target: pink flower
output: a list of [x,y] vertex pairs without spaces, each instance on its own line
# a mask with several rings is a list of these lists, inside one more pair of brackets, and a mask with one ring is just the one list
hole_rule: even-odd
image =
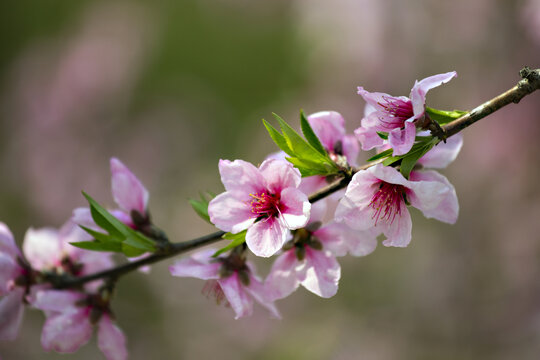
[[147,216],[147,211],[149,196],[148,191],[140,181],[121,161],[116,158],[111,158],[110,165],[112,176],[111,181],[113,198],[123,212],[127,215],[131,215],[134,210],[144,217]]
[[227,191],[213,198],[208,207],[208,212],[211,220],[219,229],[233,233],[237,233],[247,229],[246,240],[247,245],[254,254],[258,256],[269,257],[278,251],[286,241],[287,229],[297,229],[302,227],[308,222],[311,206],[306,195],[298,189],[301,179],[300,172],[287,162],[272,159],[263,161],[259,169],[247,162],[240,160],[231,161],[225,160],[220,160],[219,167],[222,181]]
[[355,167],[356,161],[359,151],[359,146],[355,136],[346,134],[345,121],[340,113],[332,111],[323,111],[309,115],[307,119],[313,130],[332,159],[338,163],[343,162],[338,158],[345,156],[347,162]]
[[[142,183],[121,161],[116,158],[110,158],[112,196],[119,208],[111,211],[112,214],[123,223],[137,230],[146,230],[150,224],[148,209],[149,193]],[[78,208],[73,211],[72,222],[100,231],[93,220],[89,208]],[[140,272],[146,273],[150,273],[150,266],[144,266],[139,269]],[[138,257],[129,258],[130,261],[135,261],[149,255],[145,254]]]
[[281,299],[288,296],[301,285],[311,292],[324,298],[329,298],[336,294],[341,273],[340,266],[335,256],[345,256],[348,252],[356,256],[363,256],[373,252],[377,244],[376,238],[378,234],[371,230],[363,231],[353,230],[345,224],[332,222],[321,227],[321,221],[323,217],[323,207],[314,206],[310,222],[305,228],[294,231],[292,238],[284,247],[284,251],[275,261],[265,283],[269,290],[273,299]]
[[392,155],[402,155],[407,153],[413,145],[415,138],[416,131],[415,120],[423,118],[425,111],[425,102],[426,94],[429,90],[447,82],[457,76],[456,72],[449,72],[447,73],[435,75],[424,79],[420,81],[416,81],[411,91],[409,98],[402,96],[398,97],[394,97],[384,93],[370,92],[366,91],[363,87],[358,87],[358,92],[364,99],[369,107],[368,113],[361,123],[361,127],[356,130],[355,133],[362,145],[362,150],[369,150],[384,144],[384,140],[377,135],[377,132],[388,132],[388,142],[394,150]]
[[[26,258],[33,269],[40,271],[51,271],[60,274],[67,274],[73,276],[83,276],[110,268],[114,265],[110,253],[106,253],[84,250],[71,245],[70,243],[88,240],[90,236],[76,224],[70,220],[58,230],[51,228],[34,229],[30,228],[26,232],[23,244],[23,250]],[[97,282],[90,285],[97,286]]]
[[22,287],[15,286],[15,281],[19,276],[24,275],[25,271],[19,264],[19,260],[22,256],[16,245],[12,234],[4,223],[0,223],[0,319],[0,340],[14,340],[18,334],[23,315],[24,309],[23,298],[26,290]]
[[444,176],[430,173],[426,175],[411,174],[411,179],[407,180],[394,167],[385,167],[379,164],[365,170],[359,171],[354,176],[336,210],[335,219],[339,222],[343,221],[352,228],[360,230],[368,230],[375,227],[378,233],[383,233],[387,238],[382,244],[386,246],[406,247],[411,239],[412,224],[406,201],[423,212],[425,216],[449,223],[455,223],[458,214],[457,199],[455,190]]
[[123,333],[111,320],[108,302],[104,302],[99,295],[88,295],[74,291],[44,290],[37,293],[33,305],[45,312],[47,319],[42,331],[41,342],[44,349],[48,351],[52,350],[62,353],[73,353],[89,341],[92,335],[94,324],[98,325],[98,346],[108,360],[123,360],[127,359],[126,339]]
[[[111,180],[111,185],[113,198],[119,208],[110,212],[125,224],[131,227],[136,228],[133,218],[134,215],[143,222],[148,221],[148,206],[149,194],[147,190],[141,182],[121,161],[116,158],[110,158]],[[75,223],[90,227],[96,227],[88,208],[78,208],[74,210],[72,219]]]
[[253,299],[269,310],[274,317],[279,318],[280,314],[274,304],[269,298],[267,290],[255,273],[253,265],[246,263],[242,254],[239,254],[233,250],[229,256],[214,258],[211,257],[215,250],[211,249],[207,249],[194,254],[189,258],[185,258],[178,261],[173,265],[168,268],[173,276],[186,277],[192,277],[207,280],[204,290],[206,295],[215,297],[218,304],[225,300],[226,304],[230,305],[236,314],[235,319],[246,316],[250,316],[253,311]]

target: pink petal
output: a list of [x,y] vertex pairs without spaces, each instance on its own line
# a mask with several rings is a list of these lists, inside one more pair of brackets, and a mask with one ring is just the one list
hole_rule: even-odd
[[91,215],[91,210],[87,207],[81,207],[73,210],[71,220],[76,224],[82,225],[88,227],[94,227],[96,226],[94,221]]
[[8,291],[8,283],[12,281],[16,277],[19,275],[19,267],[15,259],[9,255],[5,253],[0,252],[0,296],[5,295]]
[[251,193],[255,194],[265,190],[265,182],[259,170],[255,166],[248,162],[241,160],[235,160],[232,162],[228,160],[219,160],[219,171],[221,176],[221,180],[224,186],[227,191],[238,191],[247,194]]
[[[74,222],[72,219],[70,219],[59,229],[58,234],[60,246],[63,251],[67,252],[70,256],[74,256],[78,257],[80,253],[89,251],[79,249],[69,244],[72,242],[87,241],[92,239],[92,236],[90,235],[79,226],[79,223]],[[94,223],[92,222],[90,227],[96,228]],[[85,223],[81,225],[86,226]]]
[[126,346],[126,339],[124,334],[111,320],[108,314],[104,314],[101,318],[98,327],[98,331],[97,335],[98,339],[98,346],[99,348],[105,356],[107,360],[125,360],[128,358],[128,354]]
[[411,91],[410,98],[412,102],[413,106],[413,110],[415,115],[415,119],[419,117],[424,114],[425,108],[425,98],[428,91],[445,83],[446,83],[455,77],[457,77],[457,73],[454,71],[446,73],[439,74],[428,77],[420,81],[416,81]]
[[323,111],[309,115],[307,119],[313,130],[327,151],[333,151],[336,143],[341,140],[345,133],[345,120],[340,113],[333,111]]
[[324,249],[328,250],[336,256],[345,256],[348,252],[354,256],[364,256],[369,254],[374,251],[377,245],[377,236],[379,232],[373,228],[365,231],[355,230],[345,224],[332,222],[326,225],[313,233],[313,235],[323,243]]
[[92,327],[90,323],[85,309],[71,309],[67,311],[50,317],[46,321],[42,331],[41,340],[42,347],[47,351],[54,350],[61,353],[72,353],[77,351],[80,347],[88,342],[92,335]]
[[253,301],[247,294],[244,290],[241,284],[236,273],[228,277],[220,279],[218,281],[229,303],[236,314],[235,319],[246,316],[250,316],[253,311]]
[[75,303],[85,297],[83,293],[67,290],[41,290],[36,292],[32,305],[37,308],[43,311],[64,312],[70,308],[76,309],[76,305]]
[[368,103],[367,102],[364,108],[364,117],[367,117],[372,113],[377,111],[377,107],[376,109],[372,104]]
[[383,241],[383,246],[406,247],[410,243],[412,236],[412,223],[409,211],[405,206],[402,210],[401,214],[397,216],[392,223],[386,223],[386,222],[378,224],[377,227],[383,232],[387,239]]
[[300,283],[296,275],[296,268],[298,264],[294,249],[285,252],[278,257],[276,259],[273,264],[265,283],[269,290],[270,298],[275,300],[287,297],[297,289]]
[[358,141],[354,135],[345,135],[342,139],[343,154],[347,159],[348,163],[353,166],[357,166],[357,160],[360,148]]
[[193,277],[205,280],[214,279],[219,279],[219,274],[220,262],[211,262],[212,260],[211,256],[215,253],[215,249],[206,249],[193,254],[191,257],[182,259],[177,262],[168,268],[172,276],[187,277]]
[[4,223],[0,222],[0,253],[3,253],[14,259],[18,256],[21,256],[20,251],[16,245],[12,234],[8,227]]
[[398,170],[393,167],[387,166],[383,166],[382,164],[378,164],[366,170],[369,172],[376,178],[388,183],[402,185],[406,187],[410,187],[410,182],[406,179],[403,176]]
[[112,258],[112,253],[108,253],[88,251],[81,251],[78,255],[78,260],[83,266],[81,273],[82,276],[112,268],[115,264]]
[[339,280],[341,275],[341,269],[339,264],[333,255],[328,251],[314,250],[306,246],[306,262],[308,262],[308,266],[306,274],[306,278],[302,281],[302,285],[308,290],[321,297],[328,298],[333,296],[337,293]]
[[321,176],[308,176],[310,177],[306,177],[302,178],[301,182],[298,188],[300,190],[304,193],[309,196],[310,195],[328,184],[326,181],[325,177]]
[[416,132],[416,127],[413,122],[405,121],[405,129],[401,129],[397,128],[392,130],[388,133],[388,141],[390,145],[393,149],[393,156],[403,155],[409,152],[413,145],[415,140]]
[[384,140],[378,135],[376,130],[372,128],[368,128],[361,126],[354,131],[355,135],[362,146],[362,150],[367,151],[380,146],[384,145]]
[[447,167],[450,163],[454,161],[458,155],[462,147],[463,143],[463,137],[461,133],[459,133],[447,139],[446,143],[441,142],[424,155],[418,162],[420,164],[427,168],[443,168]]
[[272,193],[279,193],[286,188],[296,188],[300,185],[301,179],[300,172],[287,161],[270,159],[264,161],[259,168],[260,172],[264,179],[266,184],[266,188]]
[[281,198],[280,203],[282,207],[281,216],[286,227],[292,230],[300,228],[306,225],[310,216],[311,205],[306,194],[299,190],[294,188],[286,188],[281,193]]
[[367,104],[375,109],[375,111],[369,111],[370,114],[376,111],[380,111],[384,109],[381,104],[386,103],[386,99],[391,99],[396,98],[388,94],[379,92],[369,92],[362,87],[358,87],[357,93],[363,97]]
[[136,176],[119,160],[115,158],[111,158],[110,165],[112,176],[111,180],[113,197],[116,203],[125,211],[129,213],[134,209],[142,214],[146,214],[149,196],[148,192],[144,186]]
[[17,337],[22,320],[24,311],[23,297],[24,293],[24,289],[20,288],[15,288],[15,289],[2,298],[0,300],[0,340],[12,341]]
[[250,282],[249,286],[243,288],[248,293],[260,304],[269,310],[272,316],[279,319],[281,316],[273,301],[270,297],[269,289],[266,284],[263,285],[255,276],[250,277]]
[[347,188],[346,193],[340,201],[336,209],[335,218],[336,222],[344,222],[349,226],[357,230],[366,230],[374,226],[375,222],[372,216],[373,212],[369,205],[376,190],[379,180],[373,173],[372,167],[370,169],[357,172],[353,177]]
[[421,210],[426,218],[433,218],[447,223],[454,224],[457,220],[459,209],[458,201],[455,189],[446,177],[435,171],[415,171],[411,173],[410,180],[414,183],[418,182],[421,184],[430,184],[434,183],[438,185],[431,190],[431,194],[427,192],[428,188],[423,185],[418,187],[426,191],[419,191],[415,190],[414,196],[410,196],[409,200],[413,206]]
[[308,224],[311,224],[317,222],[321,222],[323,221],[327,211],[327,207],[329,198],[325,198],[327,199],[322,199],[312,204],[311,205],[310,215],[309,219]]
[[271,256],[281,249],[281,248],[286,241],[287,233],[286,229],[276,218],[268,218],[255,223],[248,230],[246,236],[246,243],[249,248],[256,256],[267,257]]
[[277,151],[279,152],[275,152],[268,155],[265,159],[272,159],[286,161],[286,157],[290,156],[288,155],[283,151]]
[[23,252],[33,268],[39,270],[44,270],[56,266],[62,255],[62,245],[57,230],[49,228],[44,228],[35,230],[31,228],[26,232],[23,244]]
[[251,210],[250,199],[247,193],[236,191],[228,191],[218,195],[210,201],[208,208],[208,212],[211,222],[217,227],[222,230],[237,233],[246,229],[256,220]]

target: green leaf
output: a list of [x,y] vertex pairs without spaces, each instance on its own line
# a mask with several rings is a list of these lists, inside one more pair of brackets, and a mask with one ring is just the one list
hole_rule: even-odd
[[121,248],[121,252],[127,257],[134,257],[139,256],[145,253],[146,253],[146,251],[132,246],[126,243],[122,243]]
[[[119,220],[115,217],[87,194],[84,191],[83,194],[89,203],[92,216],[97,225],[108,232],[108,234],[101,233],[85,227],[81,227],[98,241],[102,248],[113,247],[116,249],[111,251],[120,251],[129,256],[138,256],[133,254],[137,253],[139,255],[145,252],[154,252],[156,249],[155,242],[143,234],[133,229]],[[95,247],[98,245],[92,245]]]
[[318,162],[327,163],[332,161],[326,156],[318,152],[313,146],[308,143],[288,124],[280,117],[276,114],[273,114],[277,120],[280,125],[280,127],[289,147],[295,152],[293,156],[298,158],[312,161],[317,163]]
[[327,152],[314,132],[305,115],[302,109],[300,113],[301,126],[302,132],[310,145],[322,155],[326,157],[327,156]]
[[426,107],[426,112],[432,120],[433,120],[440,124],[445,124],[463,116],[464,115],[468,113],[467,111],[463,111],[457,110],[449,111],[439,110],[428,107]]
[[222,236],[223,239],[232,240],[228,245],[216,251],[212,256],[212,257],[216,257],[223,253],[232,249],[244,243],[247,230],[242,231],[236,234],[233,234],[229,232],[227,233]]
[[130,228],[128,228],[129,234],[123,244],[127,244],[131,246],[145,251],[152,252],[156,250],[154,241],[147,237],[145,235]]
[[272,139],[280,149],[290,156],[294,156],[294,153],[287,143],[287,142],[284,136],[280,133],[270,124],[264,119],[263,118],[263,123]]
[[393,151],[393,149],[388,149],[368,159],[367,162],[371,162],[391,155]]
[[333,172],[331,167],[330,169],[323,164],[315,162],[309,160],[305,160],[297,158],[285,158],[290,162],[300,171],[302,176],[304,177],[317,175],[332,174]]
[[86,193],[82,192],[84,197],[86,198],[89,203],[92,217],[96,224],[101,228],[107,231],[111,235],[117,238],[121,238],[126,236],[128,232],[123,231],[127,226],[111,214],[104,208]]
[[82,249],[95,251],[114,252],[122,252],[122,247],[121,243],[117,242],[110,242],[104,243],[97,241],[83,241],[79,242],[70,242],[70,244],[74,246]]
[[425,154],[434,146],[436,142],[432,141],[423,144],[423,146],[418,148],[416,151],[412,151],[405,155],[402,159],[400,166],[400,172],[405,178],[409,178],[410,173],[419,159]]
[[[331,175],[339,172],[340,168],[335,162],[331,160],[325,150],[322,154],[320,151],[324,150],[318,139],[304,117],[304,121],[303,128],[307,137],[309,138],[311,143],[309,143],[303,138],[289,125],[280,117],[276,114],[273,114],[280,126],[282,133],[279,132],[264,120],[263,121],[269,133],[278,146],[290,156],[286,159],[297,167],[303,177],[315,175]],[[315,148],[320,146],[320,150]]]
[[[211,224],[211,223],[208,212],[208,207],[210,200],[214,198],[217,195],[210,193],[208,191],[206,196],[205,194],[201,192],[199,193],[201,200],[191,199],[189,199],[189,202],[196,213],[204,220]],[[209,199],[207,197],[208,195]]]
[[381,138],[385,140],[389,139],[388,138],[388,133],[386,132],[381,132],[377,131],[377,135]]
[[100,242],[104,243],[113,242],[120,242],[124,239],[114,237],[114,236],[107,234],[102,233],[89,228],[82,225],[79,225],[79,227],[92,236],[92,237]]

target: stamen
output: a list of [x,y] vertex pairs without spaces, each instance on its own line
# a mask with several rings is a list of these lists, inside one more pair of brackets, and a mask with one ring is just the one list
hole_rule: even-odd
[[404,205],[404,196],[405,186],[393,184],[381,181],[378,191],[375,192],[369,206],[375,210],[372,217],[375,221],[375,226],[381,220],[386,221],[392,224],[396,217],[401,214],[402,205]]
[[394,98],[390,98],[386,96],[383,96],[383,101],[377,103],[385,110],[382,110],[388,114],[390,118],[379,117],[382,126],[388,129],[400,128],[403,127],[403,122],[408,119],[414,115],[413,107],[412,106],[412,102]]
[[267,218],[276,217],[280,214],[279,204],[279,195],[274,194],[270,194],[265,191],[258,194],[248,194],[254,199],[248,203],[251,207],[251,212],[257,217]]

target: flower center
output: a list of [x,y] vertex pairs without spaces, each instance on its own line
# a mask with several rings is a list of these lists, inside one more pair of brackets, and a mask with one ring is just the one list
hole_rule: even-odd
[[393,184],[381,181],[378,191],[375,192],[369,205],[369,206],[375,210],[372,217],[375,219],[375,226],[379,220],[387,221],[391,225],[397,216],[401,214],[401,210],[405,203],[404,199],[405,193],[405,186]]
[[274,194],[270,194],[265,191],[257,194],[248,194],[254,199],[250,201],[251,211],[257,218],[266,218],[277,217],[280,212],[280,199],[279,195]]
[[409,99],[407,101],[397,98],[392,98],[383,96],[383,101],[379,102],[378,103],[391,118],[379,118],[382,124],[388,129],[399,128],[403,127],[404,121],[408,119],[414,115],[412,103]]
[[226,307],[228,304],[228,302],[224,293],[222,289],[217,280],[207,280],[202,290],[203,296],[204,294],[207,298],[211,298],[215,299],[217,305],[219,305],[223,302]]

